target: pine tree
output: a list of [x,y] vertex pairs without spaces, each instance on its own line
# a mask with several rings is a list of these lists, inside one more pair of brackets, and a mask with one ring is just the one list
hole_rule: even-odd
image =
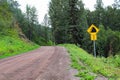
[[83,5],[82,1],[74,0],[65,0],[67,1],[59,0],[52,0],[50,4],[49,10],[50,20],[51,18],[51,23],[55,39],[55,42],[58,43],[73,43],[82,45],[82,41],[84,36],[83,33],[84,35],[83,29],[86,29],[87,25],[86,14],[84,7],[84,3]]
[[103,0],[98,0],[96,1],[95,10],[96,8],[95,13],[95,20],[94,20],[96,25],[98,26],[99,25],[102,23],[103,16],[104,10],[103,5],[104,5],[102,1]]
[[49,12],[52,28],[52,30],[54,38],[55,43],[63,43],[69,40],[66,39],[68,39],[67,36],[68,38],[67,33],[68,21],[67,20],[68,14],[67,9],[68,11],[68,0],[63,1],[65,0],[51,0],[49,8]]
[[114,0],[114,2],[113,7],[117,9],[120,9],[120,0]]

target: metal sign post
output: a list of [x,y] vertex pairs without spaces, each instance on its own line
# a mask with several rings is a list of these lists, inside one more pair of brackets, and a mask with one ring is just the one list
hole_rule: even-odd
[[93,41],[94,49],[94,55],[96,58],[96,47],[95,40]]

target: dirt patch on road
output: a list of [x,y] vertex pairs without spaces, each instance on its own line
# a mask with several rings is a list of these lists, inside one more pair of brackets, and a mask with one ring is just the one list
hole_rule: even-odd
[[80,80],[72,75],[74,75],[74,70],[72,71],[70,67],[70,61],[69,56],[65,48],[61,47],[56,47],[56,46],[54,47],[42,47],[36,50],[20,55],[13,57],[8,58],[6,59],[0,60],[0,80]]

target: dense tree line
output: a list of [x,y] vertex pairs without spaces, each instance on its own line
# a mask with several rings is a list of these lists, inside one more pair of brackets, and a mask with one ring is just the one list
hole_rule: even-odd
[[102,1],[103,0],[96,0],[95,9],[94,11],[90,11],[89,9],[85,9],[82,0],[51,0],[50,4],[49,5],[49,15],[46,14],[45,16],[42,24],[39,24],[37,16],[37,11],[35,7],[32,7],[28,5],[26,5],[26,11],[24,14],[19,7],[20,6],[18,2],[13,0],[0,0],[0,34],[5,35],[9,34],[10,31],[9,30],[13,28],[14,28],[14,24],[16,24],[21,28],[23,32],[27,37],[30,40],[38,44],[43,45],[47,45],[53,43],[51,42],[55,42],[57,44],[68,43],[72,43],[77,45],[83,48],[89,52],[92,53],[93,51],[93,43],[94,42],[90,41],[90,37],[86,30],[91,24],[95,24],[96,26],[100,28],[100,32],[98,34],[98,39],[96,44],[97,46],[97,55],[102,56],[109,57],[107,56],[119,54],[120,48],[120,15],[120,2],[119,0],[115,0],[115,1],[112,6],[103,7],[104,5]]
[[9,32],[8,29],[10,29],[14,28],[15,23],[16,24],[21,28],[23,32],[29,40],[30,40],[38,44],[42,45],[46,45],[50,44],[50,43],[52,39],[52,34],[50,34],[51,32],[51,28],[49,28],[49,25],[43,25],[39,24],[37,16],[37,11],[35,7],[32,7],[28,5],[26,5],[26,11],[24,14],[19,7],[20,6],[18,2],[14,0],[0,0],[0,27],[1,33],[5,33]]
[[86,31],[88,27],[92,24],[94,24],[100,28],[100,31],[98,35],[97,50],[97,55],[103,56],[107,57],[108,56],[117,54],[120,50],[120,38],[119,34],[120,28],[120,7],[120,2],[119,0],[115,0],[115,1],[112,6],[103,7],[104,5],[102,1],[103,0],[96,0],[95,9],[94,11],[90,11],[89,9],[85,9],[84,6],[84,2],[83,4],[82,0],[51,0],[49,7],[49,12],[52,28],[53,35],[55,43],[59,44],[64,43],[73,43],[80,46],[81,47],[85,49],[90,52],[94,51],[93,50],[92,43],[92,41],[90,41],[88,33]]

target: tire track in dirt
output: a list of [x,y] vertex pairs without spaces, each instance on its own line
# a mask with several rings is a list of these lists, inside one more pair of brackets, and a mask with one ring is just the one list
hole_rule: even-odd
[[42,47],[36,50],[16,56],[0,60],[0,80],[78,80],[77,78],[73,77],[73,75],[70,71],[70,65],[69,67],[70,61],[69,56],[65,48],[61,47],[53,46],[49,46],[45,47]]

